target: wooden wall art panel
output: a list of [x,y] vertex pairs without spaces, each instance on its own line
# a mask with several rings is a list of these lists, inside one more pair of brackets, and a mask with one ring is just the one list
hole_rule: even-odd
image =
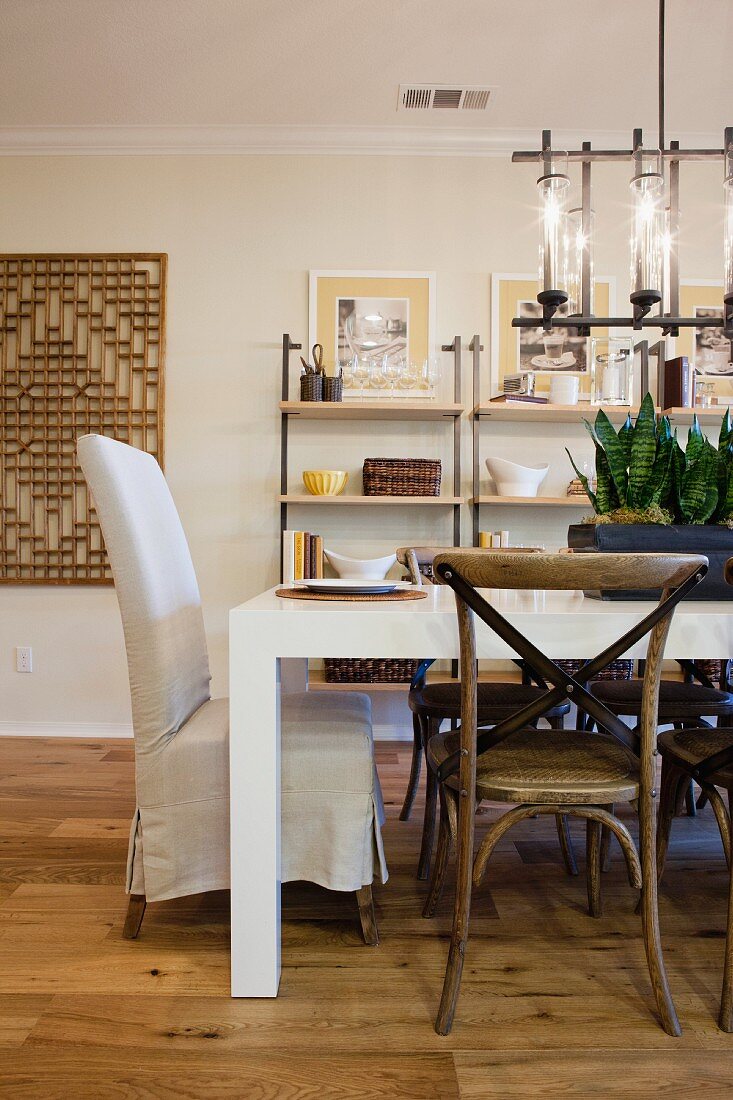
[[76,457],[76,439],[89,432],[107,435],[150,452],[162,463],[166,256],[159,254],[62,254],[54,255],[0,255],[0,584],[106,584],[112,582],[100,531]]

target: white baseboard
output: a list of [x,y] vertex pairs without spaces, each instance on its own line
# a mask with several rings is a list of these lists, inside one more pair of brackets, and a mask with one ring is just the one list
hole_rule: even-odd
[[374,724],[373,729],[373,736],[375,741],[396,741],[413,742],[413,732],[411,727],[401,725],[379,724]]
[[[0,736],[79,738],[100,739],[131,738],[133,733],[131,724],[119,723],[78,723],[3,721],[0,724]],[[379,741],[412,741],[413,737],[412,731],[409,727],[383,724],[374,726],[374,740]]]
[[92,723],[0,721],[0,736],[79,738],[100,739],[129,738],[133,736],[132,725],[128,723]]

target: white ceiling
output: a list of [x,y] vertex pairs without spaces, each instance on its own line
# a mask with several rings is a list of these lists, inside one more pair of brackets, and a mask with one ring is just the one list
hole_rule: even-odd
[[[370,146],[491,150],[531,135],[533,147],[542,126],[600,141],[628,139],[634,126],[656,129],[657,0],[125,0],[0,0],[0,150],[66,147],[165,146],[251,147]],[[733,124],[733,0],[667,0],[667,137],[720,142],[724,124]],[[489,112],[397,114],[397,85],[405,82],[497,85],[499,94]]]

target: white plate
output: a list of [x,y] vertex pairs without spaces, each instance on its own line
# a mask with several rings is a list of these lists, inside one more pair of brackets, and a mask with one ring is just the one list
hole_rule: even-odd
[[539,355],[532,358],[531,365],[543,371],[554,371],[567,370],[576,363],[576,358],[572,352],[567,352],[562,355],[558,364],[554,364],[544,355]]
[[399,588],[412,587],[401,582],[371,579],[356,580],[352,579],[336,579],[327,578],[297,582],[295,586],[301,586],[311,591],[317,592],[347,594],[383,594],[392,592]]

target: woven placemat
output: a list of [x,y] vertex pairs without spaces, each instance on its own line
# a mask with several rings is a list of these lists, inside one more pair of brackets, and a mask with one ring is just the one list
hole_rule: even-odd
[[399,589],[388,593],[362,594],[331,593],[310,591],[305,589],[287,588],[276,589],[275,595],[282,598],[325,601],[358,602],[400,601],[422,599],[427,597],[427,591],[419,589]]

